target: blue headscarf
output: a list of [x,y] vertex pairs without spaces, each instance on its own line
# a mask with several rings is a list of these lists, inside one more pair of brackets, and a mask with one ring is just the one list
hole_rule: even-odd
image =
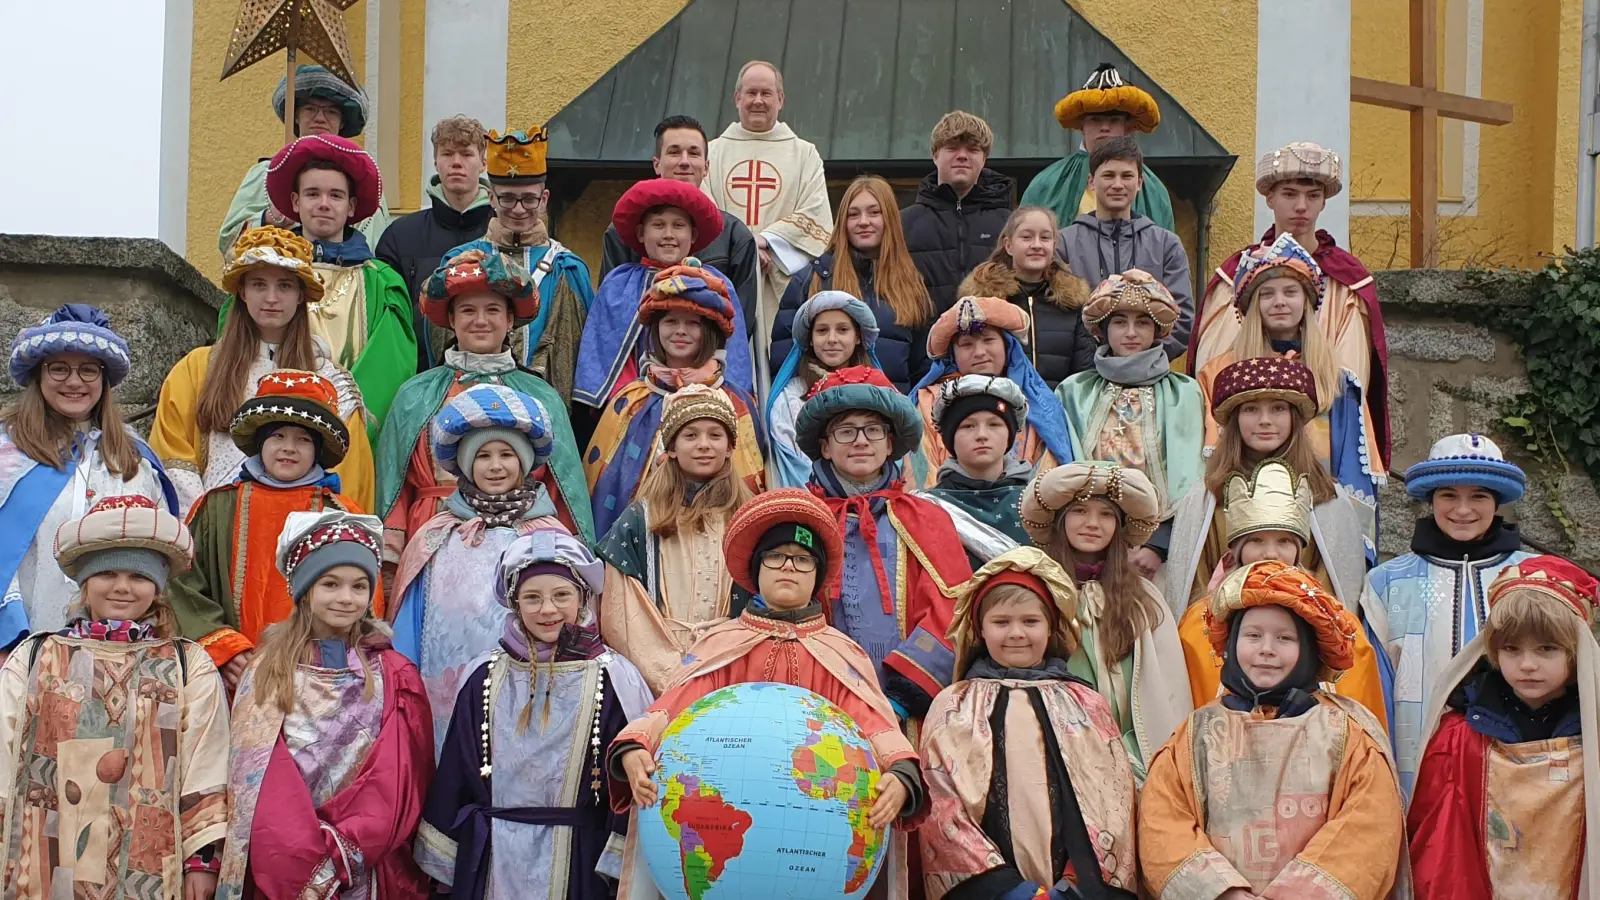
[[812,324],[823,311],[842,310],[854,321],[871,365],[882,370],[874,349],[880,331],[873,313],[865,302],[844,291],[820,291],[800,306],[793,320],[792,331],[793,343],[773,382],[767,398],[765,421],[769,430],[770,466],[774,471],[773,486],[803,487],[810,477],[812,461],[795,445],[777,439],[777,433],[774,428],[777,400],[791,380],[797,376],[805,352],[810,349]]
[[[1075,461],[1071,432],[1060,400],[1037,372],[1020,341],[1011,333],[1002,329],[996,329],[1002,335],[1006,348],[1006,367],[1004,375],[1020,387],[1028,402],[1028,423],[1060,465]],[[920,390],[958,372],[954,359],[954,340],[950,351],[944,356],[933,361],[927,374],[916,384],[911,393],[914,398]]]

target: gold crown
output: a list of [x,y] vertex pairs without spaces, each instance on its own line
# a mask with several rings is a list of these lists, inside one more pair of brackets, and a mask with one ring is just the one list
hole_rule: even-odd
[[1311,541],[1312,494],[1308,480],[1295,474],[1280,460],[1267,460],[1258,465],[1248,480],[1237,474],[1230,477],[1225,486],[1222,508],[1226,530],[1226,542],[1230,546],[1241,538],[1253,533],[1271,530],[1287,531],[1299,537],[1305,546]]
[[548,128],[541,128],[529,132],[511,131],[502,136],[493,130],[488,133],[487,160],[487,173],[490,178],[507,179],[528,179],[543,178],[547,173]]

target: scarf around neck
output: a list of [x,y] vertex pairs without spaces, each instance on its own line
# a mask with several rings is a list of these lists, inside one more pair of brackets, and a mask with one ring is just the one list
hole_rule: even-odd
[[1517,524],[1505,523],[1502,517],[1496,516],[1483,536],[1473,541],[1459,541],[1446,535],[1430,514],[1417,520],[1411,544],[1412,551],[1420,555],[1445,560],[1462,560],[1477,561],[1491,558],[1518,551],[1521,547],[1521,539]]
[[760,595],[753,595],[745,611],[751,615],[761,618],[796,625],[823,616],[823,607],[819,601],[813,600],[803,607],[796,609],[780,610],[770,607]]
[[1232,620],[1220,682],[1229,690],[1222,699],[1223,706],[1236,711],[1251,712],[1259,708],[1276,708],[1275,718],[1292,718],[1303,714],[1318,705],[1314,693],[1319,687],[1317,677],[1321,664],[1314,631],[1308,623],[1298,615],[1291,613],[1299,639],[1300,655],[1294,667],[1276,687],[1263,690],[1258,688],[1244,671],[1238,660],[1237,644],[1244,615],[1240,611]]
[[312,244],[314,252],[313,261],[343,267],[351,267],[361,265],[374,257],[365,235],[355,228],[347,228],[348,237],[341,241],[326,241],[308,238]]
[[481,354],[452,348],[445,351],[444,364],[467,375],[501,375],[516,369],[517,365],[511,352],[507,350],[492,354]]
[[696,367],[671,367],[652,354],[646,355],[642,368],[645,379],[653,385],[668,392],[674,393],[690,384],[699,384],[714,387],[720,386],[724,369],[725,351],[720,350],[703,365]]
[[1110,346],[1104,345],[1097,348],[1094,359],[1094,365],[1098,374],[1108,382],[1126,387],[1145,387],[1156,383],[1171,373],[1171,365],[1164,346],[1158,341],[1153,347],[1130,356],[1120,357],[1112,355]]
[[555,517],[556,510],[541,482],[531,472],[521,485],[504,494],[487,494],[463,477],[457,479],[455,492],[446,501],[451,512],[466,521],[481,519],[485,527],[510,527],[519,522],[542,516]]
[[150,622],[109,619],[99,620],[91,620],[87,618],[76,618],[58,634],[66,637],[89,640],[98,640],[119,643],[136,643],[154,639],[154,624]]
[[243,482],[251,482],[278,489],[289,489],[317,485],[329,479],[335,479],[331,486],[336,492],[338,488],[337,476],[328,474],[319,464],[314,463],[305,475],[292,481],[279,481],[268,473],[259,455],[247,457],[242,465],[239,480]]
[[1027,485],[1034,473],[1034,466],[1007,453],[1001,478],[991,481],[977,478],[967,471],[952,455],[938,469],[936,483],[939,487],[952,490],[979,491]]
[[597,658],[604,649],[597,622],[586,625],[564,624],[555,643],[535,642],[531,646],[517,610],[507,610],[500,641],[502,648],[517,660],[523,662],[556,662],[579,661]]
[[[849,516],[856,516],[860,535],[870,557],[884,613],[891,616],[895,614],[894,599],[879,545],[877,516],[884,512],[890,498],[907,496],[899,479],[900,468],[898,463],[886,463],[877,481],[869,483],[859,483],[842,479],[828,460],[820,460],[814,464],[813,477],[823,494],[823,500],[836,515],[840,535],[846,534]],[[841,592],[843,587],[841,578],[836,586]]]
[[965,677],[969,679],[981,679],[1031,681],[1076,681],[1087,684],[1080,679],[1070,674],[1066,661],[1056,657],[1045,658],[1038,666],[1022,669],[1000,666],[985,651],[970,665]]

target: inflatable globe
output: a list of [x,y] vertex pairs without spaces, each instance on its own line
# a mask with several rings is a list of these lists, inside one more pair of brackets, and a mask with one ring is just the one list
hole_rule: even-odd
[[654,882],[666,900],[766,900],[783,897],[801,900],[863,897],[873,883],[889,846],[887,833],[867,823],[882,773],[866,739],[845,711],[811,691],[780,683],[745,683],[713,691],[684,710],[664,731],[657,758],[658,803],[637,813],[640,845]]

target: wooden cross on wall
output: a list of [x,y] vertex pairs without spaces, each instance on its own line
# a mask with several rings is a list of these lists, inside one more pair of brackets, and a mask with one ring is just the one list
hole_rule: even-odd
[[1512,122],[1513,109],[1510,104],[1440,91],[1437,86],[1438,19],[1434,0],[1410,0],[1410,84],[1399,84],[1358,77],[1351,78],[1351,101],[1407,111],[1410,115],[1410,265],[1414,268],[1431,268],[1438,264],[1437,212],[1438,198],[1439,117],[1449,118],[1489,125],[1503,125]]

